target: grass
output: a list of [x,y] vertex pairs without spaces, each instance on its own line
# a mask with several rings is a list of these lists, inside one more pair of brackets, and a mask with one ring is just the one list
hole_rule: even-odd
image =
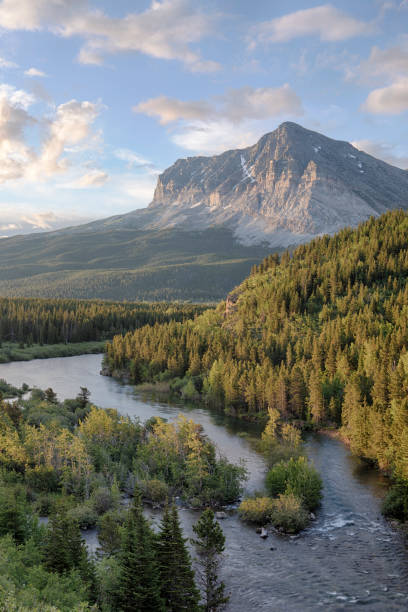
[[13,343],[3,342],[0,348],[0,363],[5,363],[13,361],[27,361],[35,359],[45,359],[49,358],[73,356],[84,354],[97,353],[103,353],[106,341],[90,341],[88,342],[82,342],[67,344],[62,344],[44,345],[34,344],[30,346],[25,345],[24,348],[17,343]]

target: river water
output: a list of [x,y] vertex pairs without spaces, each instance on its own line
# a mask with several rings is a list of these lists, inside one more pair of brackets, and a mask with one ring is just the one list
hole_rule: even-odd
[[[270,535],[264,542],[255,533],[254,528],[245,525],[234,515],[221,522],[227,540],[223,577],[232,594],[228,610],[236,612],[262,611],[281,612],[298,612],[354,610],[362,604],[368,612],[408,611],[408,553],[401,535],[393,530],[380,515],[380,507],[386,484],[380,475],[350,454],[346,447],[338,441],[322,435],[310,435],[306,441],[307,453],[322,475],[324,485],[322,506],[312,526],[296,537]],[[265,467],[261,458],[241,434],[249,431],[252,435],[257,434],[256,428],[199,407],[176,406],[144,400],[136,395],[132,387],[99,375],[101,355],[82,356],[0,364],[0,377],[17,386],[24,383],[42,388],[51,386],[61,399],[75,396],[83,385],[91,391],[91,401],[99,406],[116,408],[122,413],[140,417],[142,421],[155,414],[173,420],[180,412],[199,422],[224,455],[234,462],[244,458],[250,476],[246,488],[251,491],[262,488]],[[191,527],[198,514],[182,508],[180,514],[186,535],[191,535]],[[88,534],[88,544],[96,543],[96,534]],[[160,518],[157,513],[152,517],[155,522]]]

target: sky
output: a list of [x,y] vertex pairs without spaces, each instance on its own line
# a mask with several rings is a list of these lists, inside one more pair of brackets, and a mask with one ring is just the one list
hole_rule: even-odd
[[216,154],[228,149],[249,146],[284,121],[294,121],[336,139],[347,140],[359,148],[399,167],[408,169],[408,0],[339,0],[328,3],[289,0],[0,0],[0,236],[47,230],[126,212],[149,205],[159,173],[180,157]]

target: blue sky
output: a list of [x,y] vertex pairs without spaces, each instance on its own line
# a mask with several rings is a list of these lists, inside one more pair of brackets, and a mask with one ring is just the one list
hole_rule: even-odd
[[207,0],[0,0],[0,235],[11,235],[36,229],[48,229],[130,211],[150,203],[158,173],[182,156],[217,153],[227,149],[253,144],[261,135],[276,128],[282,121],[291,120],[335,138],[351,141],[364,150],[400,167],[408,168],[408,1],[345,0],[326,3],[295,0]]

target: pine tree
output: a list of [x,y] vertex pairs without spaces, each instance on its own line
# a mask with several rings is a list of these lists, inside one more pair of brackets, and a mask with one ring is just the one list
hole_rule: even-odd
[[140,492],[136,492],[132,506],[129,510],[127,520],[124,527],[123,541],[120,556],[120,576],[118,590],[118,599],[119,609],[123,612],[164,612],[165,608],[160,595],[159,574],[155,555],[154,542],[155,537],[147,521],[143,515]]
[[194,573],[191,566],[191,559],[186,547],[180,526],[177,509],[174,505],[170,511],[166,506],[162,520],[161,529],[157,542],[157,555],[160,578],[161,593],[167,612],[195,612],[199,610],[198,604],[200,597],[194,581]]
[[225,592],[225,586],[224,582],[220,581],[218,575],[220,564],[222,554],[225,548],[225,537],[220,526],[215,519],[214,513],[211,509],[207,509],[202,514],[200,518],[192,528],[197,538],[190,540],[197,548],[199,554],[198,563],[200,569],[199,574],[200,581],[202,585],[204,594],[204,601],[202,608],[204,612],[218,612],[224,609],[230,598]]

